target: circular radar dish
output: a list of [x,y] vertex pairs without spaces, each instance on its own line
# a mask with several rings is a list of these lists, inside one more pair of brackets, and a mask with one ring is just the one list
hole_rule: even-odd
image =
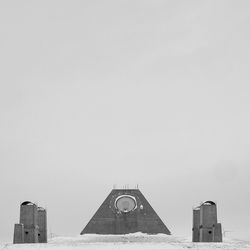
[[120,212],[127,213],[136,209],[137,206],[135,197],[128,195],[124,195],[117,197],[117,198],[115,202],[115,205],[116,207]]

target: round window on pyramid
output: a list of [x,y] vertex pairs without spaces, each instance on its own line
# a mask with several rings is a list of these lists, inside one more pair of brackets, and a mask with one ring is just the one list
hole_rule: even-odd
[[119,195],[115,201],[115,206],[119,211],[123,213],[127,213],[136,209],[137,205],[135,197],[128,195],[121,195],[120,197]]

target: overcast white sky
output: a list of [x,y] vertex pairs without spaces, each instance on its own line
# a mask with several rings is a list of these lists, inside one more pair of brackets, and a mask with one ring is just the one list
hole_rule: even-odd
[[124,1],[64,0],[21,1],[3,0],[0,4],[0,94],[0,196],[1,200],[0,227],[0,241],[12,241],[14,225],[19,220],[19,205],[21,201],[30,200],[48,208],[49,231],[59,235],[78,235],[116,183],[118,188],[128,183],[132,187],[139,183],[140,189],[173,234],[191,236],[192,218],[192,207],[204,200],[215,200],[218,204],[218,216],[225,230],[233,231],[228,236],[250,240],[250,64],[250,1],[198,1],[128,0]]

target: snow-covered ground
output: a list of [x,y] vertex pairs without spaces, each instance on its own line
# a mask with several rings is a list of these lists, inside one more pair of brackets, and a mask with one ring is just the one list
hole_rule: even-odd
[[189,239],[173,236],[169,236],[161,234],[155,235],[148,235],[140,233],[134,233],[136,234],[122,235],[86,235],[74,237],[57,237],[50,240],[48,244],[20,244],[16,245],[10,244],[0,245],[0,249],[11,250],[28,250],[32,249],[47,250],[75,250],[79,249],[90,250],[147,250],[192,249],[200,250],[219,249],[235,250],[246,249],[250,249],[250,242],[239,241],[233,240],[226,240],[222,243],[191,243]]

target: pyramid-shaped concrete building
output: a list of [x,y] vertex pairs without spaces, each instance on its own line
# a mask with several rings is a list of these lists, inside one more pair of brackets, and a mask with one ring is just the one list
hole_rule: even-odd
[[171,234],[169,230],[157,214],[143,195],[138,189],[113,189],[103,203],[83,230],[82,230],[81,234],[125,234],[139,232],[150,234],[154,234],[161,233],[169,235]]

